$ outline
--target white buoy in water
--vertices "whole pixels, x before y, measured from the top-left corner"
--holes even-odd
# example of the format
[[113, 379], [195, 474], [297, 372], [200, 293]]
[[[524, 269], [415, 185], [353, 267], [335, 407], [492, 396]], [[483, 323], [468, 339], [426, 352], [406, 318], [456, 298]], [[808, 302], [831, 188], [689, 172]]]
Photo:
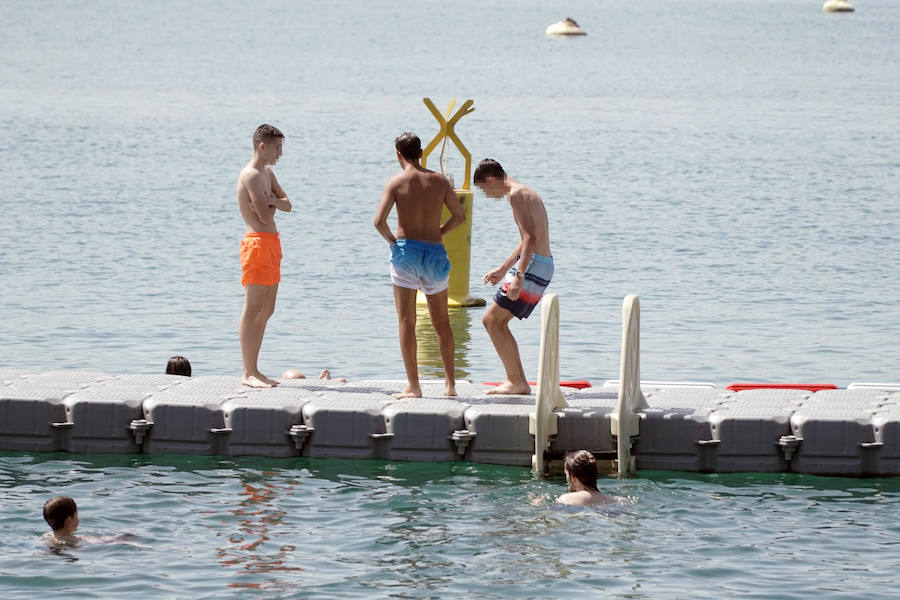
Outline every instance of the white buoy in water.
[[823, 12], [854, 12], [854, 7], [846, 0], [826, 0], [822, 8]]
[[548, 26], [545, 32], [546, 35], [559, 36], [583, 36], [587, 34], [577, 23], [573, 18], [566, 18], [565, 20], [559, 21]]

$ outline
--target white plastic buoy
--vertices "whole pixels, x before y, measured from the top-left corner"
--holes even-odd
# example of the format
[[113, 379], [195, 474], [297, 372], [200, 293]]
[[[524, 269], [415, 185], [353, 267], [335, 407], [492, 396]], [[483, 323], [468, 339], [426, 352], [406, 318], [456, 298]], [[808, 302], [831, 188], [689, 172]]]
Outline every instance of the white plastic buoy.
[[826, 0], [823, 6], [823, 12], [854, 12], [854, 7], [846, 0]]
[[559, 21], [548, 26], [545, 32], [546, 35], [557, 36], [583, 36], [587, 34], [577, 23], [573, 18], [566, 18], [565, 20]]

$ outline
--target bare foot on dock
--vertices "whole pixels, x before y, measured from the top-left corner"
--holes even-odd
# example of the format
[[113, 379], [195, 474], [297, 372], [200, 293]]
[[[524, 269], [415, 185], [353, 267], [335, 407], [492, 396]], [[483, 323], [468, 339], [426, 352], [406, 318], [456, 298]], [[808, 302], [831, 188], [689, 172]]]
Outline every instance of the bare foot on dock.
[[485, 393], [488, 395], [527, 395], [531, 393], [531, 390], [529, 385], [514, 384], [508, 381], [507, 381], [499, 385], [491, 387]]
[[255, 375], [247, 375], [242, 378], [242, 385], [254, 388], [271, 388], [273, 385], [268, 378], [261, 374]]
[[455, 383], [445, 383], [445, 396], [455, 396], [457, 395], [455, 387]]
[[342, 382], [347, 382], [346, 378], [342, 377], [332, 378], [329, 369], [323, 369], [320, 374], [319, 377], [320, 380]]
[[404, 391], [404, 392], [394, 395], [394, 397], [399, 399], [410, 398], [422, 398], [422, 392], [420, 386], [414, 386], [408, 385]]

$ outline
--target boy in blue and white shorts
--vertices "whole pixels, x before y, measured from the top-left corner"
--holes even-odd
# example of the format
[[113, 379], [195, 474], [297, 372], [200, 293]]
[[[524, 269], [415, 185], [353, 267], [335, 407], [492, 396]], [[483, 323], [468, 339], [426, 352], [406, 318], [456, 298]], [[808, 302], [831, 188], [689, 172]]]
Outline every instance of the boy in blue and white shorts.
[[[391, 247], [391, 277], [398, 316], [401, 352], [408, 381], [406, 389], [397, 398], [422, 397], [417, 368], [416, 323], [416, 298], [418, 288], [425, 293], [432, 322], [436, 331], [445, 374], [445, 396], [455, 396], [454, 338], [450, 326], [447, 302], [450, 265], [442, 240], [443, 236], [465, 222], [465, 214], [459, 200], [445, 177], [422, 167], [419, 163], [422, 153], [420, 139], [413, 133], [404, 133], [395, 140], [396, 155], [402, 170], [387, 182], [374, 221], [375, 227]], [[392, 233], [386, 219], [395, 204], [397, 208], [397, 234]], [[440, 223], [444, 205], [452, 215], [444, 224]]]
[[492, 159], [484, 159], [478, 165], [473, 176], [474, 182], [487, 196], [494, 198], [508, 197], [521, 238], [511, 254], [498, 268], [484, 275], [483, 281], [493, 286], [502, 281], [492, 304], [485, 313], [483, 321], [505, 369], [507, 378], [505, 382], [487, 391], [488, 394], [529, 394], [531, 390], [522, 366], [517, 344], [509, 329], [509, 322], [514, 317], [521, 319], [527, 318], [539, 302], [553, 275], [554, 265], [550, 251], [548, 218], [543, 202], [535, 191], [508, 177], [500, 164]]

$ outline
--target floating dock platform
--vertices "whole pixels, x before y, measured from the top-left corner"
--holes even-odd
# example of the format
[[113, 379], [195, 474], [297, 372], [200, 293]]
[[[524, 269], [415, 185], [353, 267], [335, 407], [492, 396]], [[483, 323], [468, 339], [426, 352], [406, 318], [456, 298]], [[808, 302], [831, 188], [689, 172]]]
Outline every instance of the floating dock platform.
[[[289, 380], [274, 388], [257, 390], [241, 386], [239, 378], [226, 376], [118, 375], [68, 371], [36, 372], [0, 369], [0, 450], [36, 452], [182, 454], [238, 456], [372, 458], [407, 461], [459, 461], [531, 467], [535, 450], [533, 430], [535, 396], [486, 396], [487, 385], [459, 381], [457, 398], [442, 397], [443, 382], [423, 382], [424, 398], [399, 400], [392, 396], [402, 390], [406, 382], [369, 380], [349, 383], [309, 379]], [[895, 384], [855, 384], [845, 389], [808, 390], [786, 389], [728, 390], [705, 384], [674, 384], [642, 382], [641, 391], [650, 406], [636, 411], [639, 432], [629, 440], [636, 468], [705, 472], [784, 472], [852, 476], [900, 476], [900, 387]], [[617, 442], [611, 422], [617, 408], [618, 384], [610, 382], [597, 388], [561, 389], [566, 406], [552, 410], [556, 425], [545, 455], [548, 462], [571, 450], [585, 449], [615, 459]]]

